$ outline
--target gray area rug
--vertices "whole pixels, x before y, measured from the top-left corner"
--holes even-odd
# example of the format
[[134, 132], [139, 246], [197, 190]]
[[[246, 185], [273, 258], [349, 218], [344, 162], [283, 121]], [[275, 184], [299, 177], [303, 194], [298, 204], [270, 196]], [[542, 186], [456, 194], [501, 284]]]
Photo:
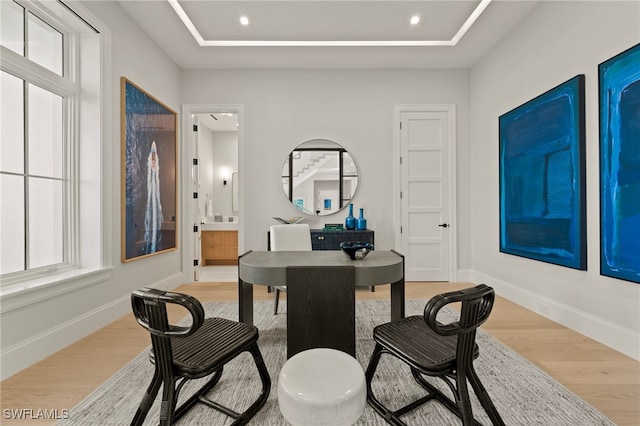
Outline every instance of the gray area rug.
[[[555, 380], [482, 330], [478, 330], [480, 357], [474, 362], [479, 375], [507, 425], [614, 425], [607, 417], [559, 384]], [[153, 367], [148, 360], [148, 352], [144, 351], [83, 401], [71, 410], [69, 418], [58, 422], [60, 426], [85, 425], [125, 425], [129, 424], [153, 374]], [[272, 304], [268, 302], [255, 302], [254, 320], [260, 331], [259, 345], [272, 379], [272, 388], [267, 403], [252, 421], [252, 425], [287, 425], [280, 413], [276, 397], [278, 372], [286, 360], [286, 314], [272, 315]], [[221, 381], [208, 396], [241, 412], [255, 398], [261, 385], [251, 356], [243, 354], [226, 366]], [[391, 357], [383, 355], [373, 386], [381, 401], [391, 407], [399, 407], [423, 395], [423, 390], [414, 383], [408, 368]], [[372, 331], [374, 326], [386, 322], [390, 316], [388, 301], [372, 300], [358, 300], [356, 308], [357, 316], [357, 358], [365, 370], [373, 348]], [[437, 402], [431, 402], [402, 417], [410, 425], [460, 425], [461, 421]], [[231, 419], [201, 404], [197, 404], [177, 423], [185, 425], [223, 425], [231, 423]], [[205, 304], [207, 315], [237, 320], [237, 303], [226, 302]], [[385, 425], [383, 420], [368, 404], [357, 425]], [[406, 300], [406, 315], [421, 315], [426, 300]], [[473, 408], [476, 419], [486, 426], [491, 423], [473, 394]], [[146, 420], [145, 425], [158, 424], [159, 403], [157, 399]], [[454, 318], [456, 314], [450, 310], [443, 313], [442, 321]], [[181, 400], [190, 393], [188, 384], [181, 393]], [[432, 381], [441, 388], [439, 381]]]

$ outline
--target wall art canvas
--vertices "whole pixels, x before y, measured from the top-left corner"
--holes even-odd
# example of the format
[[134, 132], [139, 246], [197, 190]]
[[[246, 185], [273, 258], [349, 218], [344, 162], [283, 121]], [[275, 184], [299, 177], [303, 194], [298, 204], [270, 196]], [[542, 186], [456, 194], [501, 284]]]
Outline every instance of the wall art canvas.
[[499, 117], [500, 251], [506, 253], [581, 270], [586, 269], [585, 156], [585, 132], [584, 75], [579, 75]]
[[123, 76], [121, 82], [121, 136], [122, 168], [121, 172], [122, 190], [122, 244], [121, 255], [123, 263], [129, 261], [176, 249], [177, 245], [177, 114], [172, 110]]
[[599, 65], [600, 137], [600, 198], [601, 274], [603, 275], [640, 283], [640, 43]]

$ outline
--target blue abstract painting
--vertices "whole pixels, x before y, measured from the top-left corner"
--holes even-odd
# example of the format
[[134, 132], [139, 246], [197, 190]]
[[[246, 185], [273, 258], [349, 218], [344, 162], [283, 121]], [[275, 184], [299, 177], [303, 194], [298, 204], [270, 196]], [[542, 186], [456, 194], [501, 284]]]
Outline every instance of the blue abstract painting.
[[585, 190], [585, 134], [584, 75], [579, 75], [499, 117], [500, 217], [500, 251], [510, 254], [582, 270], [586, 269]]
[[600, 137], [600, 194], [601, 274], [603, 275], [640, 283], [640, 44], [639, 44], [599, 65]]

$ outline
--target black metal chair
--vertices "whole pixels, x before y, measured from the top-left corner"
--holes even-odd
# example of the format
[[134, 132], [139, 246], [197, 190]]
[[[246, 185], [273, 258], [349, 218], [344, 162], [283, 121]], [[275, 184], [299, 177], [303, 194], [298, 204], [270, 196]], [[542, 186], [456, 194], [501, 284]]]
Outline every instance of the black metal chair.
[[[399, 417], [433, 399], [438, 400], [462, 419], [464, 425], [480, 424], [474, 419], [468, 391], [467, 379], [471, 385], [493, 425], [505, 425], [474, 369], [473, 362], [479, 355], [479, 348], [475, 341], [477, 328], [487, 320], [492, 309], [495, 296], [494, 290], [486, 285], [482, 284], [472, 288], [437, 295], [427, 302], [423, 316], [412, 316], [396, 321], [380, 325], [374, 328], [373, 336], [376, 344], [366, 372], [367, 392], [368, 403], [391, 425], [406, 425]], [[427, 391], [427, 395], [393, 412], [386, 407], [374, 396], [371, 385], [382, 353], [394, 356], [408, 365], [416, 382]], [[439, 312], [444, 306], [461, 301], [461, 309], [458, 321], [447, 324], [440, 323], [436, 318]], [[428, 382], [424, 376], [438, 377], [444, 381], [454, 394], [454, 401]]]
[[[235, 419], [233, 425], [244, 425], [258, 412], [265, 403], [269, 394], [271, 383], [270, 377], [257, 344], [258, 331], [256, 327], [221, 318], [204, 318], [204, 310], [200, 302], [192, 296], [149, 288], [143, 288], [132, 292], [131, 299], [133, 312], [139, 324], [150, 332], [152, 344], [150, 357], [155, 366], [154, 376], [130, 425], [141, 425], [153, 403], [161, 385], [164, 385], [160, 413], [160, 425], [171, 425], [186, 413], [195, 403], [200, 402]], [[206, 398], [206, 394], [219, 382], [223, 371], [223, 366], [245, 351], [250, 352], [255, 362], [262, 384], [262, 390], [257, 399], [243, 412], [239, 413]], [[180, 326], [169, 324], [166, 304], [182, 305], [192, 316], [192, 324], [185, 326]], [[178, 395], [184, 384], [190, 380], [202, 378], [212, 376], [197, 392], [176, 409]]]

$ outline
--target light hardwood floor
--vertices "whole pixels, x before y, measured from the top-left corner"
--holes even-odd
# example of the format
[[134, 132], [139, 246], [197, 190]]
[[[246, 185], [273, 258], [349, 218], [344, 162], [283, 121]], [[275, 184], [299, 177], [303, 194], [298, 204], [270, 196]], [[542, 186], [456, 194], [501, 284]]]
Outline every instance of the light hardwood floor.
[[[610, 417], [617, 424], [623, 426], [640, 426], [640, 363], [609, 348], [497, 296], [493, 312], [483, 328], [499, 340], [545, 371], [570, 390]], [[74, 406], [149, 345], [148, 335], [129, 314], [74, 344], [0, 383], [1, 399], [0, 425], [21, 424], [47, 425], [55, 421], [37, 420], [20, 421], [7, 419], [7, 410], [30, 409], [35, 413], [39, 409], [57, 410], [61, 414]], [[182, 286], [175, 290], [193, 295], [203, 302], [237, 300], [237, 285], [232, 283], [195, 283]], [[406, 297], [427, 299], [436, 294], [469, 286], [469, 283], [407, 283]], [[357, 298], [389, 298], [389, 286], [378, 286], [376, 293], [358, 289]], [[271, 299], [265, 288], [257, 287], [254, 292], [255, 301]], [[173, 318], [179, 318], [185, 314], [177, 309], [170, 312]], [[148, 383], [141, 383], [140, 387], [146, 387]]]

